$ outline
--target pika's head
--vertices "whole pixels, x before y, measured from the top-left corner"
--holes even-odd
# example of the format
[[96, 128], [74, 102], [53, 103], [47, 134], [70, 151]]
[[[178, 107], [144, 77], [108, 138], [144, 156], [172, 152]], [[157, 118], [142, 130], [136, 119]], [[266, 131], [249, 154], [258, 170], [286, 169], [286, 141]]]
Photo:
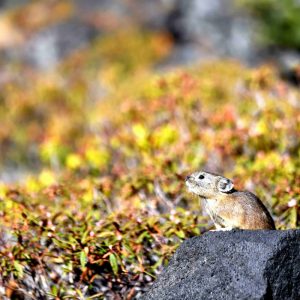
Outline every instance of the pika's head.
[[194, 193], [202, 198], [210, 199], [221, 193], [229, 193], [234, 190], [234, 186], [231, 180], [219, 175], [208, 172], [200, 171], [192, 174], [186, 177], [186, 184], [190, 192]]

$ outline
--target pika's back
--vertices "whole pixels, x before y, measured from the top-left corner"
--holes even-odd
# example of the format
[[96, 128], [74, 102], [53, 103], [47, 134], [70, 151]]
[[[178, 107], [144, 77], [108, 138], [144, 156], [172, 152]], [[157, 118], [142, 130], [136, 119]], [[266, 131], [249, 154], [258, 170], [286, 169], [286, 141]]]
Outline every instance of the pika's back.
[[[251, 226], [258, 229], [276, 229], [274, 221], [271, 215], [261, 200], [254, 194], [248, 191], [235, 191], [232, 195], [235, 199], [235, 203], [241, 206], [241, 210], [245, 216], [245, 225], [250, 227], [244, 229], [252, 229]], [[246, 225], [247, 222], [250, 225]]]

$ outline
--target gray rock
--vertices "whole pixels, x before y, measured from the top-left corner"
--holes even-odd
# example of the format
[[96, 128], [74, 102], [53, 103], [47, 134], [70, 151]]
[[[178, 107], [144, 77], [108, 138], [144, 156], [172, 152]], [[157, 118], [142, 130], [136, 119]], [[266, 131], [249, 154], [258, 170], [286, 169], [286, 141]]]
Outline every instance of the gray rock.
[[169, 13], [174, 6], [176, 0], [131, 0], [127, 1], [119, 0], [92, 0], [86, 1], [78, 0], [74, 0], [75, 6], [77, 9], [79, 15], [84, 16], [93, 15], [97, 15], [97, 12], [108, 13], [109, 15], [117, 17], [121, 19], [128, 19], [129, 23], [137, 25], [142, 28], [146, 28], [152, 30], [160, 30], [165, 28], [166, 23]]
[[167, 267], [143, 298], [145, 300], [157, 299], [164, 300], [204, 299], [225, 300], [243, 299], [247, 300], [256, 299], [293, 300], [300, 299], [300, 230], [272, 231], [265, 230], [251, 231], [238, 230], [226, 232], [209, 232], [199, 237], [195, 237], [184, 242], [175, 253]]
[[87, 1], [77, 0], [73, 0], [73, 2], [75, 6], [77, 15], [81, 17], [88, 16], [86, 15], [97, 13], [97, 12], [108, 13], [115, 16], [123, 17], [127, 17], [129, 14], [128, 5], [126, 5], [125, 1], [115, 0], [91, 0]]
[[131, 2], [130, 9], [132, 13], [132, 17], [137, 20], [138, 24], [141, 24], [142, 27], [152, 30], [165, 30], [168, 17], [169, 13], [173, 8], [175, 4], [175, 0], [150, 0], [152, 1], [146, 0], [137, 0]]
[[0, 10], [4, 10], [9, 9], [26, 4], [30, 1], [28, 0], [0, 0]]
[[35, 66], [41, 69], [50, 69], [56, 66], [63, 58], [77, 50], [86, 46], [99, 34], [94, 27], [75, 18], [59, 23], [55, 24], [40, 31], [29, 40], [24, 47], [24, 56], [26, 61]]
[[261, 51], [255, 41], [255, 35], [254, 20], [236, 7], [233, 0], [214, 0], [208, 1], [188, 0], [177, 0], [173, 10], [170, 14], [168, 23], [168, 29], [172, 34], [176, 42], [182, 45], [189, 45], [193, 43], [201, 47], [201, 53], [205, 52], [209, 55], [213, 55], [219, 58], [228, 57], [238, 59], [249, 64], [254, 64], [257, 60], [257, 55]]
[[194, 62], [201, 63], [207, 61], [211, 61], [216, 60], [219, 58], [214, 53], [210, 53], [202, 48], [202, 47], [196, 44], [187, 42], [187, 43], [175, 45], [172, 50], [169, 56], [164, 61], [160, 63], [159, 67], [164, 68], [170, 68], [174, 66], [178, 66], [183, 65], [188, 66], [192, 66], [196, 63]]

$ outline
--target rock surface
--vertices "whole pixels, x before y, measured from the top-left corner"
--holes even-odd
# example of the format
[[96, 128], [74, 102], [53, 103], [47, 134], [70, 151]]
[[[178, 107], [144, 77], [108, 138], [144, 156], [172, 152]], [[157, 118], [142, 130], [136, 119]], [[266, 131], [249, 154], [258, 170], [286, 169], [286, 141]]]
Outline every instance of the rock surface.
[[163, 300], [205, 299], [245, 299], [249, 300], [254, 299], [292, 300], [300, 299], [300, 230], [270, 231], [266, 230], [252, 231], [241, 231], [217, 232], [209, 232], [199, 237], [192, 238], [184, 242], [175, 253], [168, 266], [142, 299], [146, 300], [157, 299]]
[[[256, 32], [253, 20], [236, 6], [234, 0], [218, 0], [204, 1], [192, 0], [188, 1], [176, 0], [173, 10], [169, 16], [168, 24], [168, 28], [175, 40], [180, 46], [177, 50], [176, 55], [181, 58], [182, 62], [188, 64], [191, 60], [185, 61], [186, 54], [193, 44], [197, 48], [198, 54], [198, 61], [206, 60], [206, 57], [223, 58], [234, 58], [250, 64], [256, 63], [260, 54], [256, 40]], [[185, 52], [181, 57], [178, 54], [179, 50]], [[194, 49], [190, 55], [194, 56]]]
[[50, 69], [58, 64], [63, 58], [77, 50], [86, 46], [100, 33], [93, 27], [88, 24], [72, 18], [63, 22], [55, 24], [42, 30], [32, 37], [24, 47], [24, 55], [27, 61], [33, 65], [41, 69]]

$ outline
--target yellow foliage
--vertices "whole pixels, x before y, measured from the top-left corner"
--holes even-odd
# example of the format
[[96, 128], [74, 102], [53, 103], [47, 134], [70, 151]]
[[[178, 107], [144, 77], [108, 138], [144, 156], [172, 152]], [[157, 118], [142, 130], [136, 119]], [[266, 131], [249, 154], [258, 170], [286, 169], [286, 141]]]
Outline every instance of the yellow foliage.
[[48, 138], [40, 147], [40, 155], [43, 161], [50, 161], [52, 158], [57, 156], [58, 146], [58, 142], [56, 139], [52, 139]]
[[39, 178], [39, 182], [44, 186], [49, 186], [57, 182], [55, 176], [51, 170], [45, 169], [40, 174], [38, 178]]
[[0, 183], [0, 199], [5, 197], [6, 193], [6, 186], [4, 184]]
[[66, 162], [66, 166], [70, 169], [77, 169], [81, 166], [82, 162], [82, 160], [80, 156], [78, 154], [72, 153], [67, 156]]
[[144, 125], [140, 124], [134, 124], [132, 127], [132, 131], [134, 135], [136, 142], [139, 147], [144, 149], [148, 147], [149, 141], [148, 143], [149, 133], [147, 129]]
[[280, 170], [280, 168], [284, 169], [285, 174], [286, 173], [290, 173], [294, 171], [295, 167], [291, 160], [290, 161], [289, 157], [285, 157], [279, 153], [273, 151], [268, 153], [262, 154], [258, 154], [254, 162], [253, 167], [252, 165], [253, 170], [260, 171], [264, 171], [270, 169], [276, 169]]
[[97, 149], [91, 147], [86, 150], [85, 155], [87, 160], [92, 166], [97, 167], [101, 167], [105, 166], [108, 162], [110, 158], [110, 156], [108, 152], [103, 148], [101, 148]]
[[14, 204], [14, 202], [10, 199], [6, 199], [5, 204], [6, 209], [11, 210], [13, 208]]
[[254, 134], [261, 135], [267, 134], [269, 131], [268, 125], [267, 124], [265, 120], [264, 119], [260, 119], [262, 120], [259, 120], [256, 124], [254, 128]]
[[153, 133], [153, 141], [155, 146], [160, 148], [171, 144], [175, 142], [178, 138], [178, 129], [171, 125], [172, 124], [167, 124], [162, 126]]
[[82, 199], [84, 203], [89, 203], [93, 200], [94, 196], [92, 188], [89, 188], [91, 189], [86, 190], [82, 197]]
[[29, 192], [36, 192], [40, 190], [40, 187], [38, 182], [35, 177], [31, 176], [27, 177], [27, 178], [25, 182], [25, 185]]

